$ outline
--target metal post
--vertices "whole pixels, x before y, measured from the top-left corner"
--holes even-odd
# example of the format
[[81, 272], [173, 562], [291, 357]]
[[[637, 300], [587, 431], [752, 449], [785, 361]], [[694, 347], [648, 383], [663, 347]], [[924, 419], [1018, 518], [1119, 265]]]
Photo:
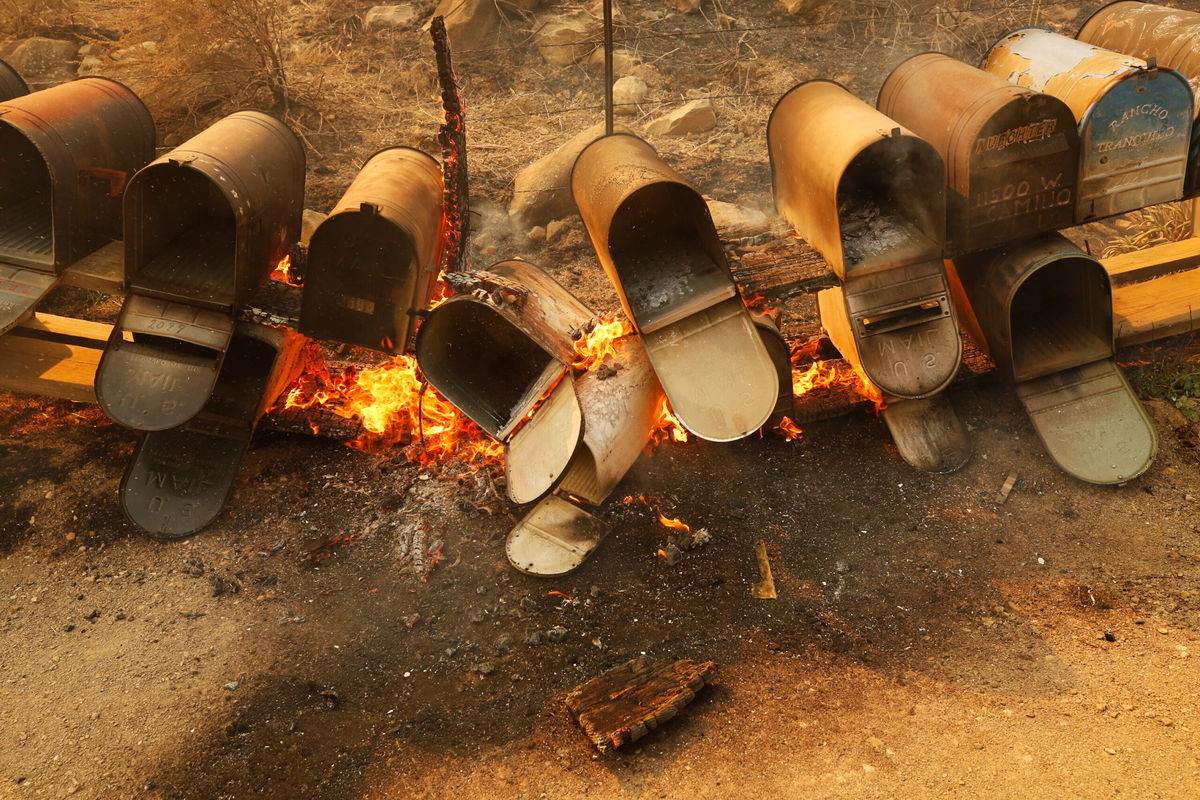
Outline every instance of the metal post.
[[614, 131], [614, 110], [613, 87], [614, 80], [613, 47], [612, 0], [604, 0], [603, 4], [604, 30], [605, 107], [605, 127], [606, 135], [612, 135]]

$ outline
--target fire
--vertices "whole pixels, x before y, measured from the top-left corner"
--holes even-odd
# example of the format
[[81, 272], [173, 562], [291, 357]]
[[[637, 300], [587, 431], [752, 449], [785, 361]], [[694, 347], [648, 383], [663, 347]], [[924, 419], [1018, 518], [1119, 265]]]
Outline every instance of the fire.
[[803, 433], [802, 429], [795, 424], [789, 417], [784, 416], [776, 427], [776, 430], [783, 434], [787, 442], [797, 441], [802, 439]]
[[302, 282], [295, 279], [291, 272], [292, 267], [290, 254], [284, 256], [278, 263], [272, 272], [269, 277], [273, 280], [279, 281], [289, 285], [298, 287], [302, 286]]
[[791, 355], [793, 393], [794, 397], [800, 397], [819, 388], [830, 387], [847, 390], [873, 403], [877, 412], [887, 406], [880, 390], [861, 376], [853, 367], [830, 361], [813, 361], [805, 366], [797, 366], [797, 362], [813, 357], [817, 354], [818, 344], [816, 341], [793, 347]]
[[684, 533], [690, 533], [692, 528], [680, 519], [676, 518], [670, 518], [664, 515], [661, 510], [657, 512], [659, 523], [666, 528], [680, 531]]
[[689, 441], [689, 433], [671, 410], [664, 395], [661, 399], [655, 422], [651, 430], [650, 436], [651, 448], [669, 440], [681, 443]]
[[615, 354], [620, 341], [634, 333], [631, 323], [620, 313], [611, 318], [598, 320], [589, 330], [582, 331], [574, 344], [576, 357], [572, 364], [575, 369], [589, 371], [599, 366], [607, 357]]

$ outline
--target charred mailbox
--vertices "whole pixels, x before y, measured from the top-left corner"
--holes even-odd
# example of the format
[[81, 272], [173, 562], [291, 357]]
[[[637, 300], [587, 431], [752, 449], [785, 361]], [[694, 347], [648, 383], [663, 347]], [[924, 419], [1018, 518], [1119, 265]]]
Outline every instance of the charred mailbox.
[[1183, 196], [1193, 115], [1193, 94], [1182, 74], [1145, 61], [1071, 39], [1039, 27], [1016, 30], [999, 40], [990, 50], [983, 68], [1014, 84], [1059, 97], [1070, 107], [1078, 125], [1080, 140], [1079, 184], [1076, 194], [1076, 222], [1117, 214], [1154, 204], [1178, 200]]
[[[0, 103], [0, 334], [20, 322], [55, 285], [60, 274], [82, 258], [121, 235], [121, 194], [128, 178], [153, 158], [156, 130], [148, 110], [131, 90], [109, 78], [87, 77]], [[24, 87], [18, 76], [0, 70], [0, 90], [11, 93]]]
[[948, 188], [948, 255], [973, 252], [1070, 226], [1074, 223], [1079, 139], [1072, 111], [1058, 98], [1026, 89], [940, 53], [924, 53], [904, 61], [885, 81], [878, 99], [878, 110], [928, 141], [944, 159]]
[[1101, 484], [1122, 483], [1147, 470], [1157, 450], [1156, 431], [1114, 360], [1112, 295], [1109, 277], [1103, 266], [1056, 233], [1023, 243], [952, 261], [955, 286], [968, 328], [986, 347], [991, 358], [1017, 384], [1017, 392], [1050, 456], [1068, 473], [1084, 481]]
[[[1158, 64], [1180, 72], [1188, 81], [1192, 89], [1195, 106], [1193, 118], [1200, 119], [1200, 13], [1146, 3], [1121, 0], [1103, 7], [1085, 22], [1076, 38], [1084, 42], [1144, 59], [1156, 59]], [[1200, 194], [1200, 124], [1193, 121], [1187, 195]]]
[[409, 351], [417, 324], [417, 313], [428, 306], [437, 278], [443, 190], [440, 165], [433, 157], [413, 148], [395, 147], [381, 151], [369, 159], [328, 217], [314, 231], [309, 245], [301, 317], [301, 331], [316, 338], [330, 339], [390, 352]]
[[586, 372], [577, 381], [571, 365], [575, 358], [574, 338], [595, 319], [593, 313], [543, 271], [525, 262], [508, 260], [485, 270], [454, 275], [458, 293], [431, 311], [417, 335], [416, 352], [422, 372], [434, 388], [485, 431], [505, 444], [507, 491], [513, 502], [524, 503], [543, 498], [508, 536], [507, 553], [512, 566], [531, 574], [558, 575], [576, 568], [599, 544], [606, 529], [587, 509], [602, 502], [638, 456], [646, 442], [663, 395], [649, 363], [634, 336], [623, 340], [615, 373]]
[[125, 194], [125, 269], [129, 294], [96, 375], [96, 393], [102, 407], [116, 422], [140, 430], [163, 430], [181, 425], [199, 414], [212, 394], [235, 328], [234, 316], [298, 238], [303, 197], [304, 155], [298, 139], [282, 122], [260, 112], [238, 112], [221, 120], [137, 173], [131, 180]]
[[779, 381], [775, 365], [732, 279], [724, 252], [703, 197], [660, 158], [650, 145], [634, 135], [618, 134], [599, 138], [581, 153], [572, 170], [571, 184], [573, 195], [598, 257], [638, 334], [679, 422], [701, 438], [720, 442], [738, 439], [758, 429], [770, 418], [779, 396]]
[[895, 401], [931, 398], [951, 382], [961, 359], [961, 343], [943, 265], [946, 221], [944, 167], [934, 147], [831, 81], [817, 80], [797, 85], [776, 104], [767, 127], [776, 207], [794, 229], [823, 255], [843, 284], [818, 295], [822, 323], [836, 346], [864, 377], [890, 398], [884, 416], [903, 457], [916, 466], [935, 473], [958, 469], [969, 458], [970, 449], [965, 430], [946, 401], [934, 398], [914, 406]]

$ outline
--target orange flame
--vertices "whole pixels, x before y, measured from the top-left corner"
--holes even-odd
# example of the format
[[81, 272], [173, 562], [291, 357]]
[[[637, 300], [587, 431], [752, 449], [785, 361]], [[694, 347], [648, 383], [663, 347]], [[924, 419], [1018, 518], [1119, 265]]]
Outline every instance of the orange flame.
[[803, 430], [799, 427], [788, 417], [784, 416], [776, 427], [776, 430], [783, 434], [787, 442], [797, 441], [803, 438]]
[[818, 355], [819, 343], [815, 340], [810, 342], [793, 346], [791, 354], [793, 394], [797, 398], [817, 389], [826, 387], [845, 390], [873, 403], [877, 412], [883, 409], [886, 405], [882, 392], [867, 380], [854, 368], [840, 362], [830, 361], [812, 361], [805, 366], [798, 366], [798, 362], [814, 358]]
[[650, 439], [650, 447], [652, 448], [669, 440], [680, 443], [687, 442], [689, 438], [689, 434], [671, 410], [665, 396], [660, 399], [660, 403], [655, 422], [651, 430]]
[[572, 364], [575, 369], [586, 371], [594, 370], [608, 357], [616, 353], [618, 343], [626, 337], [634, 333], [631, 323], [623, 315], [619, 314], [608, 320], [600, 319], [590, 330], [582, 332], [574, 344], [576, 357]]
[[298, 287], [302, 285], [294, 280], [291, 274], [291, 259], [290, 254], [284, 256], [278, 263], [275, 268], [271, 273], [269, 277], [273, 280], [279, 281], [289, 285]]
[[660, 524], [664, 527], [686, 533], [691, 533], [691, 527], [677, 518], [670, 518], [666, 516], [659, 510], [657, 514]]

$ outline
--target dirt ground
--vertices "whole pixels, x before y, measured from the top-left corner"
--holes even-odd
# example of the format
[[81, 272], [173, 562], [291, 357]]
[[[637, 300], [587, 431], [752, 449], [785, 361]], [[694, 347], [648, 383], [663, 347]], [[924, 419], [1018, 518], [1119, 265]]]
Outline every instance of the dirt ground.
[[[771, 435], [731, 444], [667, 444], [640, 459], [602, 511], [615, 530], [585, 567], [562, 580], [534, 580], [508, 568], [502, 541], [523, 511], [497, 499], [492, 473], [415, 466], [312, 437], [259, 433], [226, 511], [203, 534], [172, 544], [149, 539], [121, 516], [116, 490], [137, 438], [88, 405], [0, 395], [0, 798], [412, 798], [958, 797], [1181, 798], [1200, 797], [1200, 673], [1200, 433], [1168, 403], [1150, 402], [1161, 451], [1150, 472], [1122, 487], [1091, 487], [1067, 477], [1049, 461], [1014, 395], [999, 379], [983, 379], [950, 392], [976, 448], [968, 467], [948, 477], [919, 474], [899, 459], [881, 420], [864, 413], [807, 426], [799, 443]], [[643, 42], [642, 59], [659, 71], [658, 98], [696, 93], [762, 93], [719, 102], [720, 125], [707, 135], [654, 142], [674, 165], [715, 198], [766, 208], [771, 200], [763, 130], [773, 99], [803, 77], [834, 76], [871, 101], [888, 69], [912, 53], [935, 48], [975, 61], [992, 40], [1031, 17], [1028, 5], [931, 15], [898, 3], [847, 3], [817, 12], [838, 24]], [[523, 50], [513, 65], [464, 56], [458, 67], [478, 123], [471, 129], [478, 232], [474, 262], [521, 254], [546, 267], [601, 313], [617, 307], [575, 216], [553, 243], [534, 243], [504, 222], [512, 175], [530, 156], [595, 121], [591, 115], [512, 116], [530, 109], [595, 102], [595, 70], [544, 68]], [[618, 754], [598, 757], [561, 705], [570, 688], [638, 655], [716, 660], [720, 675], [676, 720]], [[429, 147], [436, 121], [432, 104], [399, 132], [313, 139], [308, 203], [326, 209], [383, 137]], [[703, 2], [704, 16], [682, 16], [648, 0], [626, 10], [637, 29], [703, 30], [721, 9], [745, 28], [795, 23], [767, 0]], [[650, 508], [621, 497], [653, 494], [665, 512], [713, 535], [672, 567], [655, 554], [666, 534]], [[766, 542], [779, 598], [753, 599], [756, 541]], [[1195, 339], [1121, 354], [1127, 363], [1197, 355]], [[1099, 4], [1038, 6], [1039, 21], [1067, 29]], [[114, 303], [77, 293], [55, 301], [110, 317]], [[813, 321], [799, 300], [787, 307], [790, 332]], [[347, 33], [347, 57], [374, 44]], [[517, 40], [553, 7], [505, 34]], [[1019, 476], [1006, 503], [997, 494], [1010, 472]], [[419, 32], [399, 44], [427, 47]], [[366, 102], [344, 113], [370, 117]]]

